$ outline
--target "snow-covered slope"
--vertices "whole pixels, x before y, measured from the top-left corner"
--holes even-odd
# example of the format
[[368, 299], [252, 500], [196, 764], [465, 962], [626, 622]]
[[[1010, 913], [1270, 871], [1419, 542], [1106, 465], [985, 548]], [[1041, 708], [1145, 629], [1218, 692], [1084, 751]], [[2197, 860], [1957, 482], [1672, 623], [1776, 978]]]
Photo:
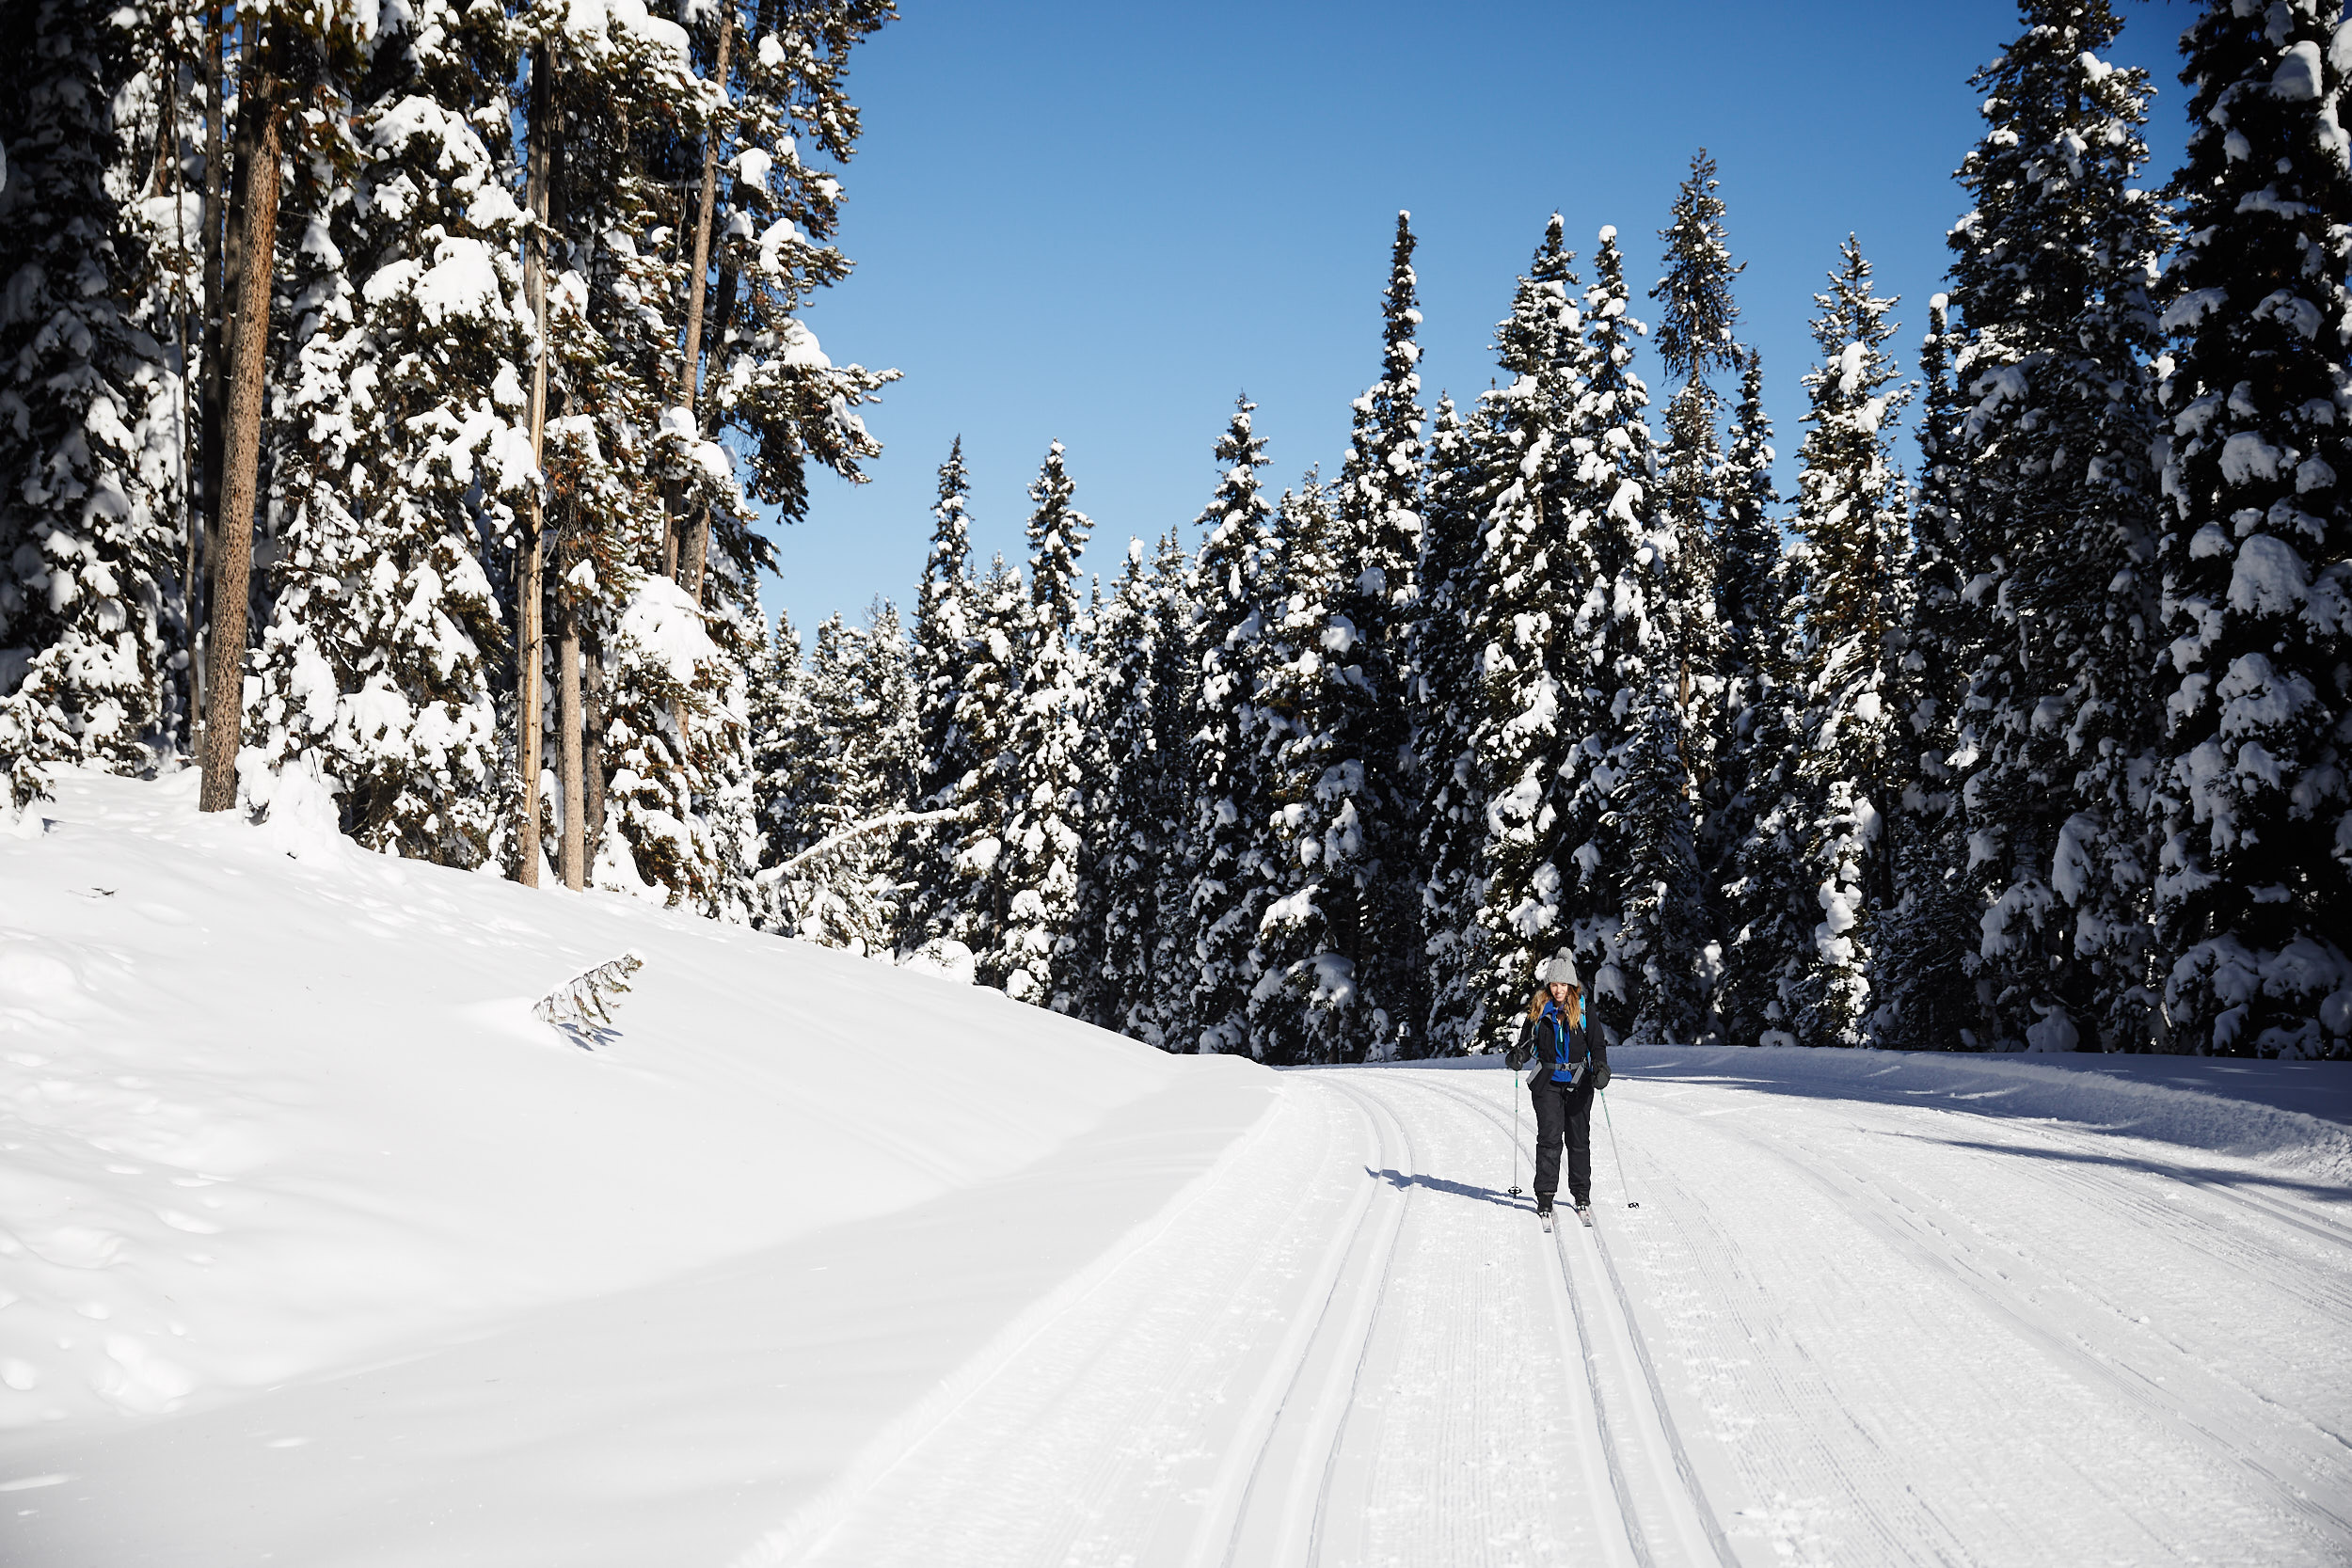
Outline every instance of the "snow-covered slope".
[[[972, 988], [606, 896], [556, 894], [363, 853], [329, 832], [198, 816], [188, 773], [152, 784], [86, 776], [64, 784], [40, 833], [0, 841], [0, 1541], [65, 1506], [74, 1485], [26, 1482], [103, 1469], [142, 1442], [184, 1449], [213, 1410], [239, 1428], [262, 1391], [373, 1361], [426, 1361], [519, 1325], [621, 1315], [572, 1351], [607, 1363], [721, 1333], [682, 1279], [766, 1259], [765, 1307], [831, 1325], [916, 1315], [923, 1288], [838, 1257], [801, 1265], [790, 1291], [776, 1290], [774, 1259], [942, 1212], [1091, 1145], [1095, 1165], [1145, 1150], [1134, 1187], [1034, 1230], [998, 1235], [1005, 1288], [867, 1367], [853, 1348], [817, 1356], [848, 1384], [793, 1417], [815, 1453], [799, 1480], [810, 1486], [1014, 1317], [1147, 1218], [1265, 1108], [1273, 1077], [1243, 1063], [1177, 1059]], [[583, 1051], [532, 1016], [532, 1001], [580, 970], [633, 949], [644, 961], [602, 1048]], [[705, 1436], [677, 1490], [759, 1467]], [[502, 1418], [485, 1404], [451, 1430], [485, 1432]], [[848, 1296], [825, 1290], [832, 1268], [859, 1276]], [[749, 1349], [782, 1342], [736, 1324]], [[190, 1474], [184, 1454], [146, 1475]], [[395, 1470], [378, 1485], [426, 1487]]]

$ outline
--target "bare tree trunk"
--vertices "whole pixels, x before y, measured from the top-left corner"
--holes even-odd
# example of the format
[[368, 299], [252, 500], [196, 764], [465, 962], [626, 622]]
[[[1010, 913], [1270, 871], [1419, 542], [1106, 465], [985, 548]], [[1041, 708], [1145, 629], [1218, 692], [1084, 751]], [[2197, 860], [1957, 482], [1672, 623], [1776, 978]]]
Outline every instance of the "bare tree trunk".
[[563, 804], [560, 873], [565, 887], [578, 891], [584, 887], [584, 792], [583, 787], [580, 649], [577, 611], [567, 603], [559, 603], [562, 634], [559, 648], [560, 739], [559, 768]]
[[236, 797], [235, 761], [241, 736], [243, 660], [246, 640], [246, 612], [278, 191], [280, 142], [267, 31], [246, 40], [241, 88], [235, 195], [230, 212], [234, 221], [233, 261], [236, 273], [233, 318], [229, 326], [229, 384], [223, 433], [221, 485], [212, 529], [214, 547], [207, 670], [207, 720], [202, 735], [200, 810], [211, 812], [233, 808]]
[[[517, 598], [517, 767], [521, 790], [517, 838], [519, 880], [526, 886], [538, 886], [542, 861], [539, 787], [542, 769], [542, 685], [544, 524], [540, 483], [534, 480], [530, 499]], [[532, 54], [526, 201], [530, 220], [524, 261], [526, 290], [537, 337], [529, 402], [529, 430], [534, 470], [543, 460], [548, 386], [546, 245], [552, 170], [552, 142], [557, 134], [554, 111], [551, 52], [543, 46]]]
[[[722, 134], [715, 126], [707, 133], [693, 238], [681, 379], [681, 401], [696, 436], [704, 433], [697, 413], [711, 234]], [[683, 584], [698, 607], [708, 545], [709, 515], [707, 503], [697, 505], [695, 521], [686, 529], [681, 561], [675, 528], [665, 529], [665, 571]], [[735, 19], [735, 0], [723, 0], [713, 71], [723, 103], [725, 99]], [[682, 700], [674, 705], [674, 720], [678, 730], [682, 754], [688, 743], [689, 724], [686, 704]]]
[[583, 830], [587, 854], [592, 863], [603, 844], [606, 809], [606, 776], [603, 739], [606, 719], [601, 641], [592, 636], [585, 640], [583, 671], [585, 732], [583, 738]]

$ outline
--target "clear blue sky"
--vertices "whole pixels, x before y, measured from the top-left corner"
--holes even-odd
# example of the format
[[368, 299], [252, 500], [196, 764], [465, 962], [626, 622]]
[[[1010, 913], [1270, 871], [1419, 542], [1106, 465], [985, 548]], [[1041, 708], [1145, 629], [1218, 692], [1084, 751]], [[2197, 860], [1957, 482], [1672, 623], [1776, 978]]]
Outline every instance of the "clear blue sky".
[[[842, 245], [859, 270], [808, 313], [830, 356], [904, 372], [867, 419], [886, 449], [862, 487], [814, 475], [809, 518], [775, 532], [783, 571], [764, 597], [807, 632], [833, 609], [858, 617], [877, 594], [908, 604], [924, 561], [937, 467], [960, 432], [974, 479], [975, 557], [1021, 556], [1025, 491], [1051, 439], [1065, 443], [1078, 503], [1097, 523], [1088, 564], [1108, 578], [1127, 539], [1191, 522], [1215, 484], [1210, 451], [1240, 389], [1256, 401], [1277, 485], [1344, 451], [1351, 400], [1378, 373], [1380, 300], [1395, 212], [1409, 208], [1418, 238], [1425, 401], [1447, 388], [1464, 404], [1489, 384], [1489, 334], [1555, 208], [1581, 258], [1603, 223], [1618, 226], [1637, 294], [1659, 276], [1658, 230], [1696, 147], [1718, 159], [1746, 340], [1761, 349], [1784, 482], [1793, 476], [1814, 293], [1850, 229], [1900, 303], [1899, 350], [1908, 366], [1946, 266], [1945, 233], [1963, 206], [1950, 174], [1981, 130], [1968, 77], [2020, 29], [2014, 5], [1984, 0], [1743, 4], [1509, 0], [1105, 4], [1101, 0], [902, 0], [902, 18], [859, 47], [851, 72], [866, 132], [846, 179]], [[2175, 44], [2195, 6], [2121, 0], [2126, 29], [2113, 56], [2154, 76], [2150, 185], [2169, 178], [2185, 135]]]

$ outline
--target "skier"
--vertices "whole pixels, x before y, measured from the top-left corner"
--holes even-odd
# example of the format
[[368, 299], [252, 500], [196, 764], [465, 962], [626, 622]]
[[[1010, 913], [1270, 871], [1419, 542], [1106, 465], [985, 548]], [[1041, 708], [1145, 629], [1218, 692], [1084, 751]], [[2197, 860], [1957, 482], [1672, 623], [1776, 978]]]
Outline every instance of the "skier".
[[1534, 1184], [1537, 1215], [1549, 1229], [1558, 1180], [1562, 1142], [1566, 1146], [1570, 1195], [1579, 1218], [1590, 1226], [1591, 1150], [1590, 1129], [1594, 1095], [1610, 1079], [1605, 1046], [1590, 1035], [1586, 1023], [1578, 974], [1571, 955], [1565, 948], [1539, 970], [1538, 984], [1507, 1062], [1514, 1072], [1533, 1060], [1536, 1063], [1529, 1084], [1537, 1123]]

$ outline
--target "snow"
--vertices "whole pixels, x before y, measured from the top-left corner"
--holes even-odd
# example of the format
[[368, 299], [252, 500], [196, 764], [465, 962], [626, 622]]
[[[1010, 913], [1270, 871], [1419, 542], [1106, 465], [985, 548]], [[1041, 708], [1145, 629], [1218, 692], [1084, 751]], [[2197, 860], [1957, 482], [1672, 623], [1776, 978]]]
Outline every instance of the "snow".
[[[281, 793], [267, 828], [193, 812], [193, 772], [151, 784], [73, 775], [40, 807], [48, 831], [0, 844], [0, 1487], [10, 1488], [0, 1561], [133, 1561], [151, 1548], [180, 1562], [464, 1560], [468, 1554], [584, 1561], [726, 1560], [1025, 1308], [1079, 1272], [1263, 1114], [1272, 1079], [1245, 1062], [1171, 1057], [976, 989], [606, 896], [564, 895], [363, 853], [315, 820], [312, 796]], [[631, 948], [646, 958], [603, 1050], [583, 1052], [530, 1015], [538, 993]], [[942, 1260], [974, 1290], [939, 1293], [925, 1279]]]
[[[968, 950], [896, 968], [601, 895], [571, 895], [362, 853], [338, 835], [324, 780], [278, 774], [263, 825], [193, 812], [193, 781], [65, 776], [30, 832], [0, 847], [0, 1560], [38, 1568], [139, 1564], [915, 1564], [1402, 1562], [1445, 1568], [1542, 1562], [2340, 1562], [2352, 1533], [2352, 1077], [2340, 1063], [1620, 1047], [1595, 1143], [1596, 1228], [1530, 1224], [1525, 1101], [1494, 1060], [1272, 1074], [1240, 1059], [1168, 1056], [969, 985]], [[644, 958], [594, 1051], [534, 1020], [536, 996], [627, 952]], [[2343, 957], [2311, 942], [2233, 961], [2230, 986], [2352, 990]], [[2078, 1026], [2053, 1011], [2034, 1042], [2053, 1048]]]
[[2273, 74], [2270, 89], [2280, 98], [2290, 102], [2305, 102], [2318, 99], [2322, 95], [2324, 76], [2319, 44], [2312, 40], [2304, 40], [2294, 45], [2285, 52]]

